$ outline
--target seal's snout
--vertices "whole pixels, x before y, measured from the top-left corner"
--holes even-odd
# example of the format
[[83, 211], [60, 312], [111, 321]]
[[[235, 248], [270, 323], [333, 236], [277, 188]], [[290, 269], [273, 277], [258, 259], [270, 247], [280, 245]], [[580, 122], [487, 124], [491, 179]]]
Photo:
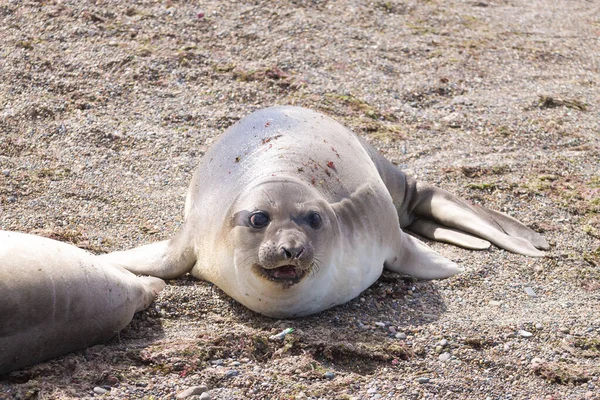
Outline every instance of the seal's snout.
[[280, 237], [275, 240], [265, 242], [261, 244], [259, 251], [258, 263], [254, 267], [254, 271], [260, 276], [273, 282], [277, 282], [285, 287], [288, 287], [301, 281], [311, 270], [314, 260], [314, 252], [308, 240], [297, 235], [293, 236], [288, 233], [288, 237]]

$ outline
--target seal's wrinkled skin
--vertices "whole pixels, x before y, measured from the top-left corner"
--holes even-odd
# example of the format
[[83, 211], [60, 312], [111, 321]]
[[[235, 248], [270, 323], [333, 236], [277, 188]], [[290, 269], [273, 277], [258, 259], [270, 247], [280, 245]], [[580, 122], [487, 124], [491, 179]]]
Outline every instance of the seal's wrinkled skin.
[[97, 257], [72, 245], [41, 237], [21, 233], [0, 231], [0, 374], [106, 341], [125, 327], [132, 319], [134, 313], [148, 307], [165, 284], [162, 280], [151, 277], [140, 278], [121, 268], [113, 266]]
[[273, 317], [296, 317], [315, 313], [350, 300], [367, 288], [380, 276], [383, 268], [425, 279], [444, 278], [459, 273], [462, 269], [401, 229], [406, 229], [429, 238], [473, 249], [486, 249], [493, 243], [507, 250], [531, 256], [540, 256], [549, 246], [541, 236], [509, 216], [471, 204], [443, 190], [418, 182], [407, 176], [349, 130], [327, 116], [299, 107], [274, 107], [255, 112], [229, 128], [204, 156], [193, 178], [187, 195], [184, 226], [172, 239], [131, 250], [101, 256], [107, 262], [120, 265], [133, 272], [173, 279], [188, 272], [194, 276], [214, 283], [235, 299], [254, 311]]

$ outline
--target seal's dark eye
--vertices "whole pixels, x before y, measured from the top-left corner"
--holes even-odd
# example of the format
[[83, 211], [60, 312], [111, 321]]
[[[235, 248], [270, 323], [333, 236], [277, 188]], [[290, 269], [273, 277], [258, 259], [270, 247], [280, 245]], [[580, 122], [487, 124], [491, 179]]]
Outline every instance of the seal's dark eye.
[[307, 217], [307, 221], [309, 225], [312, 229], [319, 229], [322, 225], [322, 220], [320, 216], [317, 212], [310, 212]]
[[259, 211], [252, 213], [249, 218], [249, 222], [250, 226], [257, 229], [265, 227], [270, 222], [269, 215], [264, 212]]

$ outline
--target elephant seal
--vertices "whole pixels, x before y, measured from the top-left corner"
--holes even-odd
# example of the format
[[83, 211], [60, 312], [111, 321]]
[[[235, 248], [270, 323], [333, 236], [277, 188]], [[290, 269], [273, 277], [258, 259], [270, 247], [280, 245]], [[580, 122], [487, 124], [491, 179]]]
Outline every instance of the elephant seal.
[[510, 251], [531, 256], [542, 256], [538, 248], [547, 249], [548, 245], [541, 236], [509, 216], [474, 205], [430, 185], [418, 182], [407, 176], [351, 131], [327, 116], [299, 107], [280, 106], [257, 111], [237, 122], [225, 132], [203, 157], [190, 185], [185, 206], [185, 222], [177, 234], [169, 240], [101, 256], [113, 264], [117, 264], [133, 272], [171, 279], [189, 272], [195, 277], [212, 282], [229, 295], [250, 309], [267, 316], [282, 318], [305, 316], [350, 301], [377, 280], [384, 268], [422, 279], [445, 278], [461, 272], [462, 268], [432, 250], [419, 240], [402, 231], [401, 227], [426, 237], [473, 249], [486, 249], [492, 243]]
[[50, 358], [106, 341], [126, 326], [132, 319], [134, 313], [148, 307], [165, 284], [162, 280], [152, 277], [141, 278], [121, 268], [112, 266], [98, 257], [71, 245], [42, 237], [14, 232], [0, 231], [0, 374], [34, 364]]

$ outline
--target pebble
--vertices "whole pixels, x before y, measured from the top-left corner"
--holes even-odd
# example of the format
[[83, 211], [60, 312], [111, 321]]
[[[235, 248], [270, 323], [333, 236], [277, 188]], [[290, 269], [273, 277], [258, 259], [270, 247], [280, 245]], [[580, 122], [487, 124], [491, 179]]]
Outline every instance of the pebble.
[[451, 358], [451, 354], [449, 352], [445, 352], [441, 354], [440, 354], [438, 358], [439, 360], [443, 362], [447, 361]]
[[397, 339], [404, 340], [408, 337], [407, 336], [405, 333], [400, 332], [395, 335], [396, 340]]
[[211, 399], [210, 395], [206, 392], [205, 392], [200, 395], [199, 400], [209, 400]]
[[527, 295], [531, 297], [537, 297], [537, 295], [534, 290], [530, 287], [525, 287], [525, 289], [524, 289]]
[[501, 306], [502, 304], [502, 302], [500, 301], [491, 300], [487, 303], [491, 306]]
[[532, 337], [533, 335], [533, 333], [524, 330], [520, 330], [516, 333], [520, 336], [526, 338]]
[[530, 363], [532, 368], [536, 368], [540, 365], [546, 362], [545, 360], [541, 358], [536, 357], [532, 359]]
[[8, 170], [3, 170], [2, 173], [4, 176], [9, 177], [10, 175], [10, 171]]
[[239, 375], [239, 371], [235, 370], [228, 370], [225, 375], [226, 378], [231, 378]]
[[107, 391], [107, 390], [101, 387], [94, 387], [93, 392], [99, 395], [105, 394]]
[[201, 385], [202, 386], [197, 386], [191, 387], [185, 390], [184, 390], [176, 395], [176, 399], [183, 399], [192, 396], [203, 394], [208, 391], [208, 390], [207, 386]]
[[421, 384], [425, 384], [430, 382], [431, 379], [426, 377], [421, 377], [417, 379], [417, 382]]
[[445, 339], [443, 339], [437, 344], [442, 347], [446, 347], [448, 345], [448, 341]]
[[335, 375], [333, 372], [329, 371], [327, 372], [325, 372], [323, 376], [325, 376], [323, 377], [330, 380], [332, 379], [336, 376]]
[[565, 327], [561, 327], [560, 329], [559, 327], [559, 330], [561, 333], [568, 334], [570, 333], [570, 329]]
[[15, 196], [8, 196], [7, 200], [9, 203], [13, 203], [17, 201], [15, 200], [17, 200]]
[[543, 324], [541, 323], [536, 323], [535, 326], [536, 329], [539, 330], [543, 329]]
[[373, 394], [377, 392], [377, 388], [371, 388], [367, 390], [367, 394]]
[[381, 322], [375, 322], [375, 324], [376, 326], [384, 328], [386, 325], [385, 323]]

